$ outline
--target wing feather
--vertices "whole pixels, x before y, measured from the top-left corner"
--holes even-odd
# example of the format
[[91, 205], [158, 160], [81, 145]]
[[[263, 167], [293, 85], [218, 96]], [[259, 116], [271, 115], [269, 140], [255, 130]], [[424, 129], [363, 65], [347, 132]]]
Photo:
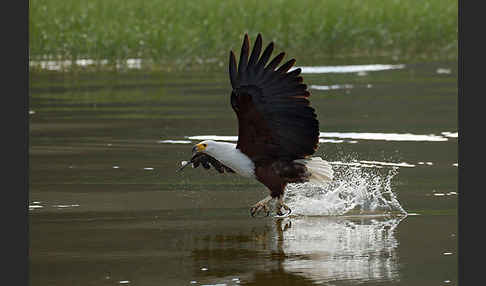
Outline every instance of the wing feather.
[[257, 77], [261, 76], [267, 63], [273, 51], [274, 45], [272, 41], [265, 49], [261, 57], [256, 66], [256, 70], [255, 72]]
[[238, 82], [238, 75], [236, 61], [233, 51], [230, 51], [229, 66], [230, 81], [233, 88], [235, 88], [239, 87]]
[[252, 66], [253, 67], [256, 63], [260, 55], [262, 47], [262, 39], [260, 34], [259, 33], [256, 40], [250, 58], [248, 62], [248, 66]]
[[265, 69], [265, 72], [270, 74], [274, 74], [274, 71], [277, 66], [278, 66], [285, 56], [285, 53], [283, 52], [281, 52], [269, 63]]
[[241, 82], [245, 82], [247, 77], [247, 70], [249, 51], [249, 39], [247, 34], [245, 34], [244, 40], [242, 45], [238, 67], [238, 73]]
[[300, 69], [302, 68], [299, 68], [295, 69], [291, 71], [284, 75], [284, 78], [290, 78], [299, 76], [302, 70]]
[[261, 55], [262, 45], [262, 39], [259, 33], [256, 40], [250, 56], [249, 38], [246, 33], [242, 45], [238, 68], [236, 65], [236, 58], [231, 51], [229, 67], [231, 84], [233, 88], [231, 95], [231, 103], [237, 115], [239, 127], [237, 148], [254, 160], [266, 160], [270, 158], [275, 158], [292, 160], [312, 155], [318, 147], [319, 125], [315, 111], [310, 105], [308, 98], [310, 94], [300, 75], [301, 68], [291, 70], [295, 63], [295, 59], [291, 59], [278, 67], [286, 55], [282, 51], [269, 62], [274, 46], [273, 42], [268, 44]]
[[282, 74], [288, 73], [286, 72], [294, 65], [296, 61], [295, 59], [292, 59], [288, 61], [280, 67], [278, 68], [276, 72]]

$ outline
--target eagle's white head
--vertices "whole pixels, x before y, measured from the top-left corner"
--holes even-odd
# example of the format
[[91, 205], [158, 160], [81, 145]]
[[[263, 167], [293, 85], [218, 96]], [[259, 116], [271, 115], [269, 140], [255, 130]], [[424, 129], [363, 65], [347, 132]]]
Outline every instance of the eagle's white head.
[[211, 140], [206, 140], [194, 145], [194, 146], [192, 150], [193, 154], [198, 153], [205, 153], [216, 158], [217, 158], [218, 151], [220, 149], [219, 145], [224, 142], [218, 142]]

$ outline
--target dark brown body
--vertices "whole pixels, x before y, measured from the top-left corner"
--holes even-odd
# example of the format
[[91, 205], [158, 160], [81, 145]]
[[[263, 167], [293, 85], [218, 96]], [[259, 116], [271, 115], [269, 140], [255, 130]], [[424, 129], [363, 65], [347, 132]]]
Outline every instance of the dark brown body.
[[270, 190], [272, 198], [277, 198], [283, 195], [285, 187], [289, 183], [300, 183], [307, 182], [311, 174], [308, 171], [306, 167], [302, 164], [289, 161], [263, 161], [255, 163], [255, 172], [256, 178]]

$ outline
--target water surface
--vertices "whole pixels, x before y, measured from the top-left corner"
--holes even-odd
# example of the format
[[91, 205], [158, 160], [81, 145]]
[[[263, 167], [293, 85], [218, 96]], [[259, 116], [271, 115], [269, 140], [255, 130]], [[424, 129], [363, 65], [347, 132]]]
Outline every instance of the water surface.
[[210, 73], [179, 72], [171, 73], [146, 72], [137, 69], [116, 73], [90, 72], [62, 73], [55, 71], [30, 74], [29, 205], [30, 285], [353, 285], [359, 283], [369, 285], [457, 285], [457, 169], [457, 69], [455, 63], [442, 62], [422, 64], [369, 64], [360, 69], [356, 66], [316, 67], [303, 75], [312, 93], [311, 99], [320, 120], [320, 147], [316, 154], [331, 162], [339, 178], [330, 187], [318, 189], [291, 187], [287, 199], [298, 216], [282, 219], [249, 217], [249, 206], [268, 194], [259, 182], [210, 170], [186, 168], [182, 173], [175, 173], [181, 161], [189, 158], [192, 144], [208, 138], [232, 142], [237, 138], [237, 123], [229, 102], [230, 89], [226, 71]]

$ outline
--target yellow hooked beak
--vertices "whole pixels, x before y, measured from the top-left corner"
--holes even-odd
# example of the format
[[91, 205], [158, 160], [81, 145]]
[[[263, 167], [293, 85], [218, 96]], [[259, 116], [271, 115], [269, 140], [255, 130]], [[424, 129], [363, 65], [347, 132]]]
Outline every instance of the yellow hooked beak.
[[197, 144], [193, 147], [192, 152], [193, 154], [199, 152], [201, 152], [205, 150], [207, 146], [207, 144], [204, 144], [200, 143], [198, 144]]

